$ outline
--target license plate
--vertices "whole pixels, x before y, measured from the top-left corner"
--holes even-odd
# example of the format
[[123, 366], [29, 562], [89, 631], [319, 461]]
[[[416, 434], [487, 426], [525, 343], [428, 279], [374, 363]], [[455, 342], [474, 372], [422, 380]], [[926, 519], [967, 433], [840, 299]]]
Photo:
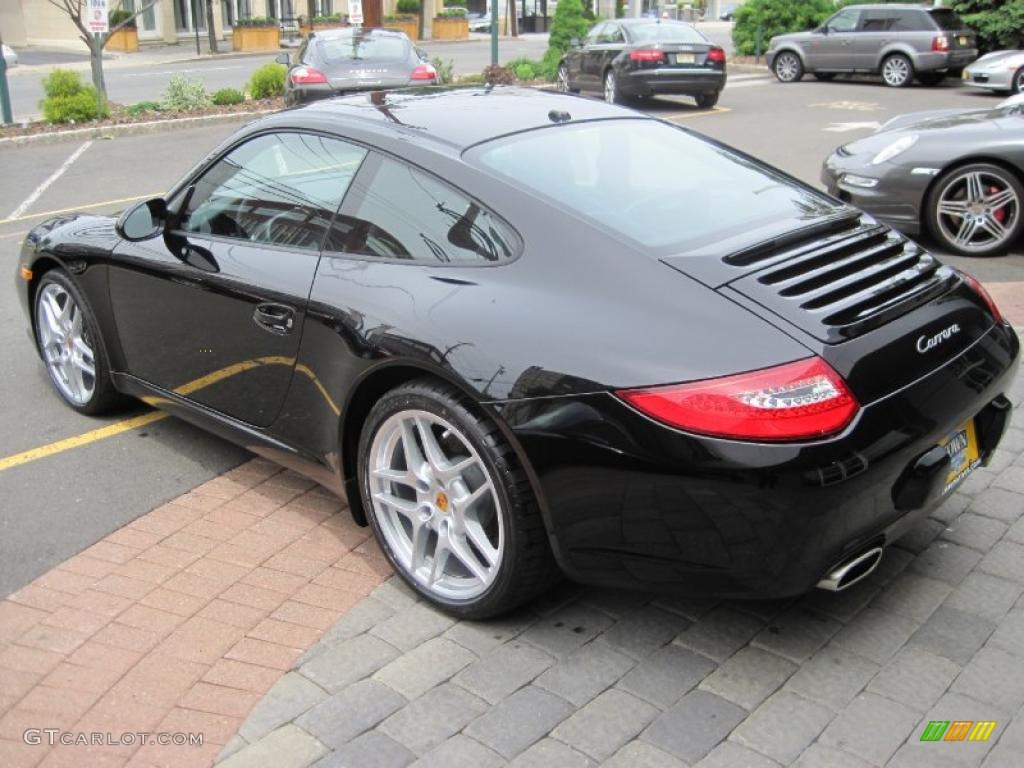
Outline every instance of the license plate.
[[946, 449], [950, 462], [950, 468], [946, 478], [943, 494], [947, 493], [957, 486], [973, 471], [979, 466], [980, 462], [977, 436], [973, 418], [951, 434], [941, 443]]
[[675, 64], [693, 64], [695, 61], [695, 55], [692, 53], [676, 53], [675, 56]]
[[961, 36], [957, 39], [959, 39], [959, 45], [965, 48], [968, 44], [968, 37], [964, 36]]

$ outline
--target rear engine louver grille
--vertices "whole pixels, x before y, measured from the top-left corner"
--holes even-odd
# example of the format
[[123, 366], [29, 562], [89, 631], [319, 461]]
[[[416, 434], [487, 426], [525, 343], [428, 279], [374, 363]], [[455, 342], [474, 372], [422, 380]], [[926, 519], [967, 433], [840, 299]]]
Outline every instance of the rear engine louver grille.
[[726, 258], [744, 258], [748, 264], [762, 262], [762, 269], [732, 283], [732, 288], [821, 339], [833, 343], [856, 336], [909, 311], [947, 290], [953, 281], [953, 272], [918, 246], [884, 226], [856, 219], [839, 221], [830, 234], [805, 231], [799, 240], [782, 245], [777, 242], [767, 252], [764, 247]]

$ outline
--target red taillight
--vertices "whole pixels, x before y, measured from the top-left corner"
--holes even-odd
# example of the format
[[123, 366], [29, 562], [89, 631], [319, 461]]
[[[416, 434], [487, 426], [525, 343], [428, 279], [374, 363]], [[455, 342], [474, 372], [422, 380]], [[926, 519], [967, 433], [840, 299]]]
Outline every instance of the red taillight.
[[422, 64], [413, 69], [409, 79], [419, 81], [436, 80], [437, 74], [436, 70], [431, 64]]
[[982, 298], [997, 323], [1003, 322], [1003, 317], [994, 300], [988, 292], [978, 280], [972, 276], [966, 273], [961, 271], [960, 274], [965, 283], [976, 293]]
[[646, 415], [680, 429], [713, 436], [754, 441], [782, 441], [818, 438], [838, 432], [849, 424], [859, 409], [858, 402], [838, 373], [818, 356], [774, 367], [727, 377], [652, 388], [618, 391], [617, 395]]
[[290, 73], [290, 78], [293, 84], [298, 85], [323, 84], [327, 83], [327, 79], [323, 73], [310, 67], [300, 66], [292, 69]]
[[655, 49], [639, 49], [630, 51], [629, 57], [631, 61], [652, 62], [664, 61], [665, 55], [663, 51]]
[[724, 50], [720, 48], [713, 48], [709, 50], [706, 61], [714, 63], [725, 63], [726, 57]]
[[938, 35], [933, 38], [932, 43], [932, 51], [939, 52], [944, 52], [950, 50], [950, 44], [948, 36], [944, 35]]

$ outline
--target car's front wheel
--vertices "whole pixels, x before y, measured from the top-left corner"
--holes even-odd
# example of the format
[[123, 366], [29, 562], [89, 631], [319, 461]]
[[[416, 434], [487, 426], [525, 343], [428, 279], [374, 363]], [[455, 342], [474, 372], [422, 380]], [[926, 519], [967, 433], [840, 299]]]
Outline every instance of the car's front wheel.
[[799, 81], [803, 76], [804, 72], [804, 68], [801, 60], [797, 54], [789, 51], [785, 51], [777, 55], [773, 63], [773, 70], [778, 80], [783, 83], [790, 83]]
[[905, 87], [911, 84], [914, 77], [914, 71], [912, 63], [909, 58], [901, 54], [894, 54], [889, 56], [883, 61], [881, 71], [883, 81], [887, 86], [894, 87]]
[[1005, 250], [1018, 238], [1024, 228], [1022, 205], [1024, 201], [1024, 187], [1014, 174], [1000, 166], [987, 163], [975, 163], [950, 170], [938, 179], [928, 198], [926, 213], [929, 229], [946, 248], [958, 254], [966, 256], [993, 256]]
[[528, 478], [500, 429], [463, 394], [444, 384], [420, 379], [390, 391], [374, 405], [363, 427], [359, 443], [358, 468], [362, 498], [378, 541], [395, 570], [412, 588], [446, 612], [464, 618], [480, 619], [508, 611], [532, 597], [549, 584], [555, 571], [543, 521]]
[[110, 371], [94, 315], [86, 299], [68, 275], [59, 270], [52, 270], [44, 274], [36, 288], [34, 296], [34, 313], [37, 344], [53, 385], [66, 404], [83, 414], [98, 414], [107, 410], [118, 401], [118, 395], [111, 382]]
[[711, 93], [700, 94], [695, 97], [697, 106], [703, 109], [709, 109], [714, 107], [719, 100], [720, 92], [713, 92]]

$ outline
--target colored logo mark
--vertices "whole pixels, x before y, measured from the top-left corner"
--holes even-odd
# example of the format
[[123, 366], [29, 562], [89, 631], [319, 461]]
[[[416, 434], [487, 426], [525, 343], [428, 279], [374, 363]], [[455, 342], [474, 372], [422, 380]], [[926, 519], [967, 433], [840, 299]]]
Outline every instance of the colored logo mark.
[[997, 721], [930, 721], [921, 736], [919, 740], [932, 742], [939, 741], [987, 741], [997, 725]]

